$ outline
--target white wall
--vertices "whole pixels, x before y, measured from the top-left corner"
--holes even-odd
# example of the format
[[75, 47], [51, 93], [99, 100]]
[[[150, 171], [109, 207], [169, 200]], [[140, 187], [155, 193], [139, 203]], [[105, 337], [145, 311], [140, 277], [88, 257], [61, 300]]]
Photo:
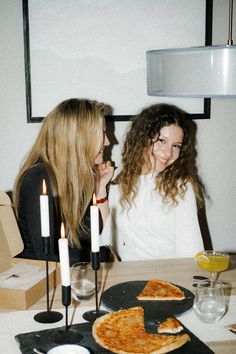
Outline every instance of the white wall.
[[0, 142], [1, 146], [0, 153], [1, 170], [0, 175], [0, 188], [5, 191], [12, 190], [15, 177], [19, 168], [20, 162], [34, 140], [40, 125], [38, 124], [27, 124], [26, 115], [24, 67], [23, 34], [22, 4], [22, 0], [1, 0], [0, 3]]
[[[213, 243], [214, 248], [236, 252], [236, 219], [235, 215], [236, 195], [236, 144], [234, 136], [236, 132], [236, 99], [213, 99], [212, 104], [211, 120], [197, 120], [198, 162], [200, 175], [205, 183], [211, 200], [207, 202], [206, 210], [209, 229]], [[40, 123], [27, 124], [26, 119], [24, 65], [21, 0], [0, 0], [0, 142], [1, 146], [0, 153], [1, 170], [0, 175], [0, 189], [5, 191], [12, 190], [14, 182], [21, 160], [32, 144], [40, 127]], [[220, 44], [225, 44], [227, 37], [227, 24], [221, 23], [226, 29], [214, 28], [214, 42]], [[128, 124], [127, 122], [115, 122], [115, 135], [117, 140], [122, 142], [124, 132]], [[222, 20], [222, 7], [226, 5], [225, 0], [214, 0], [215, 5], [216, 17]], [[113, 147], [112, 157], [119, 165], [121, 144]]]

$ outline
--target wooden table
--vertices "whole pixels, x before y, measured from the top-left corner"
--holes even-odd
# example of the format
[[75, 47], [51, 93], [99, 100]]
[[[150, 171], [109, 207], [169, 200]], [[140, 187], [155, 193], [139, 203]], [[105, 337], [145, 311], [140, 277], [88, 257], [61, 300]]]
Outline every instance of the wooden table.
[[[99, 272], [99, 276], [101, 280], [101, 291], [102, 291], [117, 283], [134, 280], [162, 279], [182, 286], [194, 292], [193, 281], [193, 275], [202, 275], [207, 276], [207, 273], [199, 269], [193, 260], [194, 259], [174, 259], [164, 260], [129, 262], [122, 262], [106, 263], [102, 264]], [[208, 346], [217, 354], [229, 354], [236, 353], [236, 335], [234, 340], [207, 342]], [[228, 270], [223, 272], [219, 275], [219, 280], [231, 283], [232, 288], [231, 295], [236, 295], [236, 256], [232, 256], [230, 266]], [[53, 305], [52, 309], [60, 308], [62, 307], [61, 298], [61, 286], [58, 286], [54, 291], [50, 292], [50, 298], [53, 298]], [[42, 310], [46, 309], [46, 295], [36, 303], [28, 310], [33, 310], [37, 309]], [[95, 306], [93, 297], [91, 300], [81, 303], [80, 306]]]

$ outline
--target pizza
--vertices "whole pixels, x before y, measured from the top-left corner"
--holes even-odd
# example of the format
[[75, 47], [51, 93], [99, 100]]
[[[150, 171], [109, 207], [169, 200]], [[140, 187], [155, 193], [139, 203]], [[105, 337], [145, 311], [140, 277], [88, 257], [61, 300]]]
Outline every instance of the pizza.
[[137, 296], [138, 300], [181, 300], [185, 299], [185, 295], [183, 291], [181, 290], [176, 286], [168, 282], [161, 280], [149, 280], [139, 295]]
[[174, 335], [168, 335], [148, 333], [145, 331], [144, 320], [144, 311], [142, 307], [139, 306], [127, 309], [120, 310], [114, 313], [109, 313], [98, 318], [94, 323], [92, 329], [92, 333], [95, 340], [102, 347], [114, 353], [123, 354], [162, 354], [167, 353], [184, 345], [190, 338], [188, 334]]
[[158, 333], [170, 333], [172, 334], [177, 333], [183, 330], [183, 328], [179, 321], [176, 318], [172, 317], [168, 317], [167, 319], [159, 324], [158, 329], [157, 328]]

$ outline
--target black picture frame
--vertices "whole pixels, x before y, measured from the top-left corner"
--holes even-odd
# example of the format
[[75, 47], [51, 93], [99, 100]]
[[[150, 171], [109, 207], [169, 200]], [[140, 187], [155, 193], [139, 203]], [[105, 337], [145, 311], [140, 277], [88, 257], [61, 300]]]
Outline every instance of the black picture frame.
[[[32, 117], [32, 102], [31, 79], [31, 72], [30, 49], [29, 22], [28, 0], [22, 0], [23, 16], [23, 27], [24, 49], [25, 73], [26, 106], [27, 114], [27, 123], [38, 123], [42, 121], [44, 117]], [[212, 45], [212, 30], [213, 8], [213, 0], [206, 0], [205, 25], [205, 45]], [[189, 114], [191, 119], [210, 119], [211, 109], [211, 98], [203, 98], [203, 113], [195, 113]], [[107, 121], [129, 121], [134, 115], [107, 115], [106, 118]]]

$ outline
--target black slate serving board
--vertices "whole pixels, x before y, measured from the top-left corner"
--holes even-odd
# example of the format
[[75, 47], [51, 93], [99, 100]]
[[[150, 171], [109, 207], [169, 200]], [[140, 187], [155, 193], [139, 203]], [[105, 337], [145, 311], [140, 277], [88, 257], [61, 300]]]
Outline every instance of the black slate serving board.
[[[190, 309], [193, 304], [194, 295], [188, 290], [179, 286], [180, 289], [185, 292], [186, 299], [179, 301], [137, 301], [136, 296], [141, 292], [147, 281], [128, 281], [130, 282], [121, 283], [114, 286], [105, 291], [102, 296], [102, 301], [103, 305], [112, 311], [114, 311], [139, 305], [143, 307], [145, 312], [145, 327], [148, 333], [157, 333], [157, 322], [164, 320], [169, 316], [173, 316], [184, 312]], [[92, 323], [86, 323], [71, 325], [68, 336], [63, 327], [34, 332], [19, 334], [15, 337], [23, 354], [32, 354], [34, 348], [46, 352], [57, 345], [67, 343], [81, 345], [85, 347], [93, 354], [112, 353], [98, 345], [94, 340], [92, 336]], [[214, 352], [210, 349], [185, 327], [184, 332], [189, 334], [191, 340], [180, 348], [172, 352], [176, 354], [210, 354]]]
[[104, 292], [101, 299], [103, 305], [109, 310], [113, 312], [122, 309], [138, 306], [143, 306], [145, 313], [145, 324], [146, 322], [146, 318], [149, 320], [160, 319], [181, 314], [192, 308], [193, 304], [194, 296], [192, 292], [187, 289], [177, 285], [185, 294], [185, 300], [167, 301], [139, 301], [137, 297], [144, 287], [148, 281], [129, 281], [127, 282], [120, 283], [111, 287]]
[[[50, 349], [61, 343], [55, 342], [55, 338], [58, 339], [65, 330], [64, 326], [56, 329], [48, 329], [41, 331], [33, 332], [29, 333], [19, 334], [15, 337], [18, 343], [19, 343], [20, 349], [23, 354], [33, 354], [33, 348], [41, 349], [42, 351], [46, 352]], [[92, 336], [92, 323], [84, 323], [82, 324], [71, 325], [71, 331], [77, 331], [84, 336], [82, 339], [77, 341], [73, 341], [72, 340], [73, 344], [77, 344], [81, 345], [85, 347], [89, 350], [91, 354], [100, 354], [111, 353], [110, 351], [106, 350], [98, 345], [94, 340]], [[214, 352], [209, 348], [184, 326], [184, 332], [189, 333], [191, 340], [180, 348], [173, 351], [170, 353], [177, 354], [213, 354]], [[151, 333], [154, 329], [153, 325], [150, 328]], [[68, 340], [66, 343], [68, 344]]]

